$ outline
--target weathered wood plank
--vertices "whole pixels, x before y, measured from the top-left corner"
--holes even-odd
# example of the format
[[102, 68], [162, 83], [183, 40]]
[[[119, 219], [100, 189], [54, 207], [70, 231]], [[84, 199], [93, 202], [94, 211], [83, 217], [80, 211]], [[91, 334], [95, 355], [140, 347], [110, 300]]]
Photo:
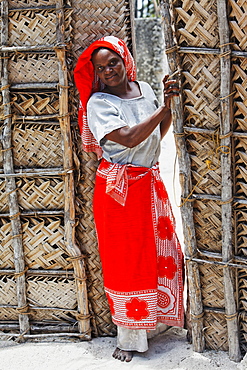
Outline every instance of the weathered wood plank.
[[[80, 250], [75, 241], [75, 218], [74, 195], [74, 179], [72, 171], [68, 171], [67, 175], [64, 176], [65, 199], [64, 219], [65, 225], [65, 242], [68, 252], [72, 257], [72, 261], [75, 271], [77, 291], [78, 307], [78, 320], [80, 333], [86, 333], [86, 337], [90, 339], [90, 318], [88, 306], [88, 299], [86, 283], [86, 278], [84, 261], [80, 258], [81, 254]], [[64, 152], [64, 169], [69, 170], [73, 168], [73, 154], [72, 141], [70, 127], [70, 119], [68, 109], [68, 76], [66, 62], [65, 48], [55, 48], [58, 60], [59, 90], [59, 96], [60, 106], [59, 111], [60, 115], [59, 119], [61, 130]], [[58, 44], [64, 43], [64, 22], [63, 1], [59, 0], [56, 4], [57, 8], [57, 40]]]
[[[221, 145], [230, 150], [224, 150], [221, 155], [222, 181], [222, 189], [221, 193], [222, 205], [222, 261], [227, 263], [233, 258], [232, 231], [232, 187], [231, 164], [231, 137], [227, 134], [231, 131], [232, 113], [231, 84], [230, 78], [231, 74], [231, 68], [229, 31], [227, 14], [227, 6], [225, 0], [217, 0], [217, 5], [219, 32], [219, 36], [221, 47], [220, 63], [221, 71], [221, 83], [220, 87], [221, 97], [221, 136], [222, 134]], [[223, 270], [224, 283], [225, 305], [228, 332], [229, 354], [230, 359], [234, 361], [240, 361], [241, 358], [239, 342], [239, 333], [237, 311], [235, 299], [235, 287], [231, 267], [225, 266]]]
[[[183, 227], [183, 231], [185, 247], [185, 255], [189, 258], [187, 261], [187, 272], [190, 306], [190, 314], [192, 326], [192, 339], [194, 351], [202, 352], [205, 346], [205, 342], [203, 332], [203, 309], [200, 285], [200, 277], [197, 263], [192, 260], [193, 256], [197, 254], [197, 249], [193, 216], [193, 207], [190, 202], [186, 202], [181, 208], [181, 212]], [[182, 198], [186, 199], [191, 190], [191, 179], [190, 174], [191, 172], [189, 156], [187, 152], [185, 139], [183, 131], [183, 112], [182, 103], [180, 97], [173, 98], [172, 108], [173, 122], [175, 134], [175, 138], [179, 164], [179, 176], [181, 187], [181, 192]], [[172, 74], [179, 70], [179, 63], [177, 50], [174, 46], [174, 37], [171, 27], [170, 4], [169, 0], [161, 0], [160, 5], [166, 45], [168, 62], [170, 70], [170, 74]]]
[[[6, 176], [6, 192], [8, 195], [9, 207], [12, 231], [15, 270], [16, 272], [16, 282], [17, 298], [19, 313], [20, 334], [29, 333], [30, 328], [29, 325], [29, 318], [27, 314], [26, 284], [25, 283], [25, 265], [22, 238], [22, 228], [20, 218], [20, 213], [17, 195], [15, 178]], [[1, 86], [3, 103], [4, 117], [4, 121], [2, 129], [2, 136], [3, 158], [4, 158], [3, 165], [4, 173], [6, 174], [15, 172], [14, 171], [11, 134], [12, 127], [11, 110], [8, 77], [8, 55], [4, 54], [1, 60]], [[8, 41], [8, 0], [3, 0], [1, 3], [2, 27], [1, 34], [1, 41], [2, 45], [7, 45]]]

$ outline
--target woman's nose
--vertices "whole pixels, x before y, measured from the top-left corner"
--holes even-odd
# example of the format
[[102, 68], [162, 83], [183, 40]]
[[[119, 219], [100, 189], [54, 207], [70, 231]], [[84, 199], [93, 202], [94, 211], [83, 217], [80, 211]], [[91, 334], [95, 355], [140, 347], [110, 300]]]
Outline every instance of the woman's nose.
[[106, 67], [105, 68], [105, 73], [107, 74], [112, 72], [112, 67], [108, 66]]

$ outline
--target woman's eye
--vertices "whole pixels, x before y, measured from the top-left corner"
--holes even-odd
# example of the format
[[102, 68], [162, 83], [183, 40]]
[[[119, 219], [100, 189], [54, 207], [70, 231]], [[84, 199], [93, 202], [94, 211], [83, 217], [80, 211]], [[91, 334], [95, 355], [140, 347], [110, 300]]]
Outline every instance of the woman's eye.
[[103, 71], [103, 67], [97, 67], [97, 69], [99, 72]]

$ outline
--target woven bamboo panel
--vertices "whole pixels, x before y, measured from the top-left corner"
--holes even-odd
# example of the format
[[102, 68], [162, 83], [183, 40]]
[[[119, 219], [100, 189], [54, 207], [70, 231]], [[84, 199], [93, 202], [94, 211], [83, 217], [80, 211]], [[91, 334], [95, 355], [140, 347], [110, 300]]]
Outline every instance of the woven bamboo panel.
[[35, 269], [39, 268], [46, 269], [67, 269], [72, 268], [72, 265], [65, 259], [69, 257], [66, 251], [66, 247], [64, 243], [64, 230], [62, 222], [62, 218], [55, 217], [41, 218], [30, 217], [22, 220], [23, 224], [23, 237], [25, 261], [27, 265], [30, 269]]
[[219, 81], [220, 77], [219, 70], [219, 59], [209, 55], [186, 54], [182, 58], [181, 62], [183, 71], [183, 91], [185, 100], [184, 104], [185, 116], [187, 120], [186, 124], [189, 125], [193, 124], [199, 127], [206, 127], [209, 129], [216, 129], [219, 125], [219, 116], [218, 118], [220, 100], [219, 99]]
[[239, 315], [240, 317], [240, 326], [241, 344], [242, 350], [247, 353], [247, 347], [246, 343], [247, 337], [247, 318], [246, 314], [247, 306], [247, 287], [246, 270], [241, 270], [240, 268], [239, 273], [239, 292], [238, 290], [240, 305], [239, 309], [240, 313]]
[[72, 0], [71, 2], [74, 10], [72, 17], [73, 17], [72, 27], [77, 30], [77, 31], [74, 37], [73, 44], [73, 51], [78, 57], [85, 47], [89, 46], [90, 43], [101, 37], [108, 35], [114, 35], [125, 40], [131, 47], [131, 35], [130, 12], [129, 3], [124, 0], [114, 0], [110, 1], [104, 0], [100, 0], [96, 2], [92, 0], [86, 2], [82, 0]]
[[8, 207], [8, 201], [5, 187], [6, 185], [5, 180], [1, 179], [0, 180], [0, 212], [3, 213], [8, 212], [9, 208]]
[[[35, 115], [39, 115], [58, 114], [59, 112], [59, 96], [58, 92], [40, 92], [38, 93], [34, 92], [12, 93], [11, 95], [12, 101], [13, 113], [17, 115], [22, 115], [26, 116], [31, 115], [31, 116]], [[40, 129], [41, 131], [41, 126]]]
[[237, 197], [242, 199], [246, 199], [247, 193], [247, 183], [246, 179], [247, 173], [247, 167], [246, 169], [247, 159], [246, 152], [247, 148], [247, 144], [246, 139], [239, 138], [236, 142], [235, 151], [235, 189]]
[[217, 136], [215, 135], [209, 136], [211, 135], [201, 135], [190, 135], [187, 139], [188, 152], [189, 152], [191, 160], [191, 171], [194, 188], [195, 193], [199, 194], [206, 193], [210, 194], [219, 195], [221, 190], [221, 173], [219, 157], [219, 153], [216, 153], [216, 148], [218, 147], [217, 140]]
[[[12, 276], [0, 276], [0, 289], [2, 293], [1, 292], [0, 299], [0, 305], [7, 305], [5, 304], [13, 305], [17, 305], [16, 290], [16, 281], [14, 277]], [[2, 309], [0, 307], [0, 313]], [[0, 314], [0, 319], [1, 317], [1, 312]]]
[[199, 268], [201, 279], [202, 298], [204, 306], [208, 307], [225, 308], [224, 295], [223, 271], [222, 267], [211, 265], [205, 264], [200, 264]]
[[59, 126], [51, 125], [48, 124], [44, 125], [38, 124], [16, 124], [13, 131], [13, 138], [14, 146], [13, 150], [15, 167], [34, 168], [41, 168], [46, 167], [51, 168], [60, 167], [63, 162], [61, 142], [61, 132]]
[[247, 239], [247, 211], [246, 206], [241, 206], [243, 207], [238, 207], [238, 208], [235, 212], [235, 218], [236, 238], [236, 254], [240, 256], [245, 257], [247, 256], [247, 243], [246, 245]]
[[10, 10], [11, 9], [15, 9], [27, 7], [32, 7], [36, 8], [40, 6], [49, 6], [57, 4], [55, 0], [10, 0], [9, 3]]
[[194, 202], [194, 217], [196, 236], [199, 249], [204, 250], [215, 252], [221, 252], [221, 241], [222, 237], [221, 218], [221, 208], [219, 204], [213, 201], [206, 200], [202, 201], [198, 200]]
[[247, 93], [247, 63], [246, 59], [242, 58], [237, 59], [235, 57], [232, 64], [233, 70], [233, 91], [235, 91], [234, 100], [234, 111], [236, 131], [247, 131], [247, 109], [246, 105]]
[[48, 54], [39, 54], [15, 54], [10, 58], [9, 65], [9, 71], [10, 75], [9, 82], [14, 84], [15, 83], [27, 83], [40, 82], [41, 76], [43, 82], [58, 82], [58, 74], [55, 55]]
[[227, 335], [226, 321], [224, 315], [211, 313], [208, 313], [204, 315], [204, 325], [205, 329], [204, 333], [206, 344], [206, 348], [226, 351], [228, 350]]
[[0, 308], [0, 320], [4, 321], [2, 322], [9, 321], [11, 317], [11, 321], [13, 322], [18, 322], [18, 317], [19, 315], [16, 309], [14, 308]]
[[[9, 45], [11, 46], [36, 45], [47, 45], [56, 44], [56, 14], [55, 10], [22, 10], [22, 11], [9, 12]], [[65, 13], [65, 37], [67, 42], [69, 41], [71, 32], [71, 10], [67, 10]]]
[[[77, 305], [76, 297], [74, 293], [75, 289], [75, 284], [74, 279], [70, 279], [59, 277], [27, 277], [27, 295], [29, 303], [34, 306], [52, 308], [52, 307], [68, 309], [72, 310], [76, 309]], [[60, 293], [65, 292], [62, 294]]]
[[51, 210], [60, 210], [64, 208], [64, 183], [62, 178], [56, 178], [27, 178], [17, 179], [16, 185], [18, 189], [18, 199], [21, 210], [40, 210], [44, 209]]
[[247, 344], [246, 346], [247, 338], [247, 318], [245, 312], [243, 312], [240, 316], [241, 321], [240, 324], [240, 338], [241, 348], [244, 354], [245, 353], [247, 352]]
[[[1, 268], [4, 269], [14, 269], [14, 259], [12, 241], [12, 235], [11, 231], [12, 231], [10, 222], [8, 219], [1, 217], [0, 220], [0, 236], [1, 240], [0, 247], [0, 254]], [[3, 299], [1, 293], [2, 292], [0, 289], [0, 300]]]
[[246, 0], [230, 0], [229, 2], [231, 9], [229, 19], [229, 23], [232, 33], [231, 38], [233, 42], [233, 48], [236, 50], [246, 50], [247, 44], [247, 37], [246, 20], [247, 14], [246, 16], [247, 2]]
[[218, 27], [216, 10], [216, 3], [214, 0], [188, 1], [181, 1], [177, 0], [179, 1], [175, 1], [176, 13], [176, 22], [178, 34], [178, 41], [180, 46], [215, 47], [218, 45]]
[[[30, 317], [32, 320], [39, 321], [47, 320], [76, 322], [76, 313], [77, 301], [74, 293], [75, 289], [74, 279], [63, 278], [59, 277], [27, 277], [27, 295], [30, 308]], [[13, 306], [17, 306], [16, 295], [16, 282], [14, 277], [0, 276], [0, 286], [2, 293], [0, 297], [0, 305], [8, 304]], [[0, 307], [0, 320], [5, 320], [10, 317], [14, 320], [18, 320], [18, 312], [13, 308], [7, 308]], [[32, 306], [40, 308], [38, 309], [33, 309]]]
[[[57, 310], [54, 308], [50, 309], [30, 309], [29, 312], [29, 316], [31, 320], [39, 321], [44, 323], [53, 321], [53, 325], [55, 321], [56, 322], [57, 322], [58, 331], [59, 329], [59, 324], [64, 323], [73, 323], [75, 326], [77, 322], [75, 316], [76, 316], [76, 312], [74, 312], [74, 316], [69, 312], [65, 310]], [[56, 286], [57, 291], [62, 295], [64, 294], [63, 290], [59, 291], [57, 287]]]

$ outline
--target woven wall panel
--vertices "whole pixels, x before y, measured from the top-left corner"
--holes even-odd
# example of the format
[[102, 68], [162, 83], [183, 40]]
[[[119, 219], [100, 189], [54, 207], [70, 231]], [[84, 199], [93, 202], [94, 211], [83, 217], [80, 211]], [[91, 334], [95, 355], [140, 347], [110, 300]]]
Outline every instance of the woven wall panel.
[[40, 12], [32, 11], [11, 12], [9, 20], [9, 43], [11, 46], [18, 45], [46, 44], [56, 44], [56, 15], [54, 11], [45, 10]]
[[[0, 276], [0, 289], [2, 293], [1, 292], [0, 299], [0, 305], [7, 305], [5, 304], [13, 305], [17, 305], [16, 290], [16, 280], [14, 277], [8, 276]], [[1, 308], [0, 307], [0, 312], [1, 312]], [[0, 313], [0, 318], [1, 316], [1, 314]]]
[[[59, 110], [59, 96], [58, 92], [41, 92], [37, 93], [33, 92], [13, 93], [12, 92], [11, 97], [13, 109], [13, 113], [17, 115], [22, 115], [26, 116], [31, 115], [31, 116], [35, 115], [39, 115], [58, 114]], [[52, 128], [49, 129], [52, 130]], [[41, 126], [40, 129], [41, 131]]]
[[247, 193], [247, 183], [246, 179], [247, 173], [247, 154], [246, 156], [247, 144], [246, 139], [242, 138], [240, 138], [236, 141], [235, 150], [235, 186], [237, 198], [246, 199]]
[[219, 72], [219, 59], [209, 55], [185, 54], [182, 59], [183, 77], [183, 90], [185, 102], [184, 103], [184, 111], [187, 122], [186, 123], [187, 125], [194, 124], [198, 127], [206, 127], [209, 129], [216, 129], [219, 125], [218, 117], [220, 100], [219, 99], [219, 81], [220, 77]]
[[199, 135], [194, 135], [187, 138], [187, 145], [191, 160], [191, 170], [192, 180], [194, 187], [195, 193], [199, 194], [206, 193], [210, 194], [219, 195], [221, 191], [221, 173], [219, 157], [219, 153], [215, 153], [215, 149], [217, 148], [217, 137], [213, 135], [211, 136]]
[[27, 277], [27, 296], [30, 303], [35, 306], [46, 307], [53, 307], [69, 309], [74, 310], [77, 306], [77, 302], [76, 297], [74, 293], [75, 289], [75, 284], [74, 279], [69, 279], [57, 277]]
[[206, 342], [206, 347], [210, 349], [220, 350], [227, 351], [228, 349], [227, 334], [226, 321], [224, 315], [211, 313], [209, 314], [209, 313], [204, 315], [204, 325], [205, 329], [204, 333]]
[[114, 35], [125, 40], [130, 47], [131, 45], [131, 35], [130, 12], [128, 1], [122, 0], [113, 0], [110, 2], [107, 0], [100, 0], [96, 2], [92, 0], [86, 1], [80, 0], [78, 1], [72, 0], [73, 14], [73, 21], [72, 23], [73, 29], [78, 30], [74, 36], [73, 45], [73, 51], [76, 55], [78, 57], [85, 47], [89, 46], [90, 43], [101, 37], [108, 35]]
[[236, 254], [239, 256], [243, 257], [247, 257], [247, 210], [245, 205], [243, 206], [238, 208], [235, 212], [235, 224], [236, 236], [235, 234], [236, 240]]
[[32, 218], [22, 219], [23, 227], [23, 237], [25, 261], [31, 270], [39, 268], [46, 269], [67, 269], [73, 266], [65, 259], [69, 257], [64, 242], [64, 229], [62, 223], [62, 219], [57, 217], [41, 218]]
[[234, 42], [233, 47], [236, 50], [246, 50], [247, 46], [247, 36], [246, 21], [246, 17], [247, 1], [245, 0], [230, 0], [229, 3], [231, 7], [231, 9], [229, 17], [229, 24], [232, 32], [231, 37], [232, 41]]
[[[188, 242], [188, 265], [195, 255], [194, 262], [201, 260], [197, 267], [200, 278], [202, 300], [197, 314], [192, 312], [192, 325], [199, 319], [203, 329], [203, 334], [208, 348], [228, 350], [236, 361], [239, 357], [237, 336], [233, 338], [229, 328], [234, 324], [235, 332], [239, 331], [241, 341], [240, 348], [246, 352], [247, 323], [244, 313], [247, 308], [246, 279], [246, 269], [241, 270], [241, 264], [247, 265], [247, 252], [246, 248], [247, 222], [246, 204], [247, 188], [247, 81], [247, 64], [246, 53], [247, 0], [232, 0], [222, 3], [222, 8], [216, 9], [219, 2], [207, 0], [199, 1], [176, 0], [168, 2], [172, 9], [171, 16], [174, 28], [171, 33], [177, 41], [167, 49], [172, 71], [176, 68], [181, 70], [181, 108], [184, 117], [177, 119], [178, 137], [182, 130], [179, 120], [182, 119], [186, 147], [181, 157], [182, 173], [185, 167], [191, 183], [185, 185], [184, 194], [189, 194], [191, 208], [186, 204], [193, 213], [192, 229], [196, 237], [196, 244]], [[229, 307], [229, 296], [225, 296], [231, 286], [231, 302], [235, 301], [236, 306]], [[190, 275], [189, 282], [193, 281], [193, 289], [198, 289], [198, 281]], [[228, 25], [230, 30], [229, 39], [222, 43]], [[184, 166], [185, 153], [189, 158], [189, 167]], [[234, 267], [227, 266], [223, 267], [227, 257]], [[222, 14], [226, 9], [227, 13], [222, 19], [218, 19], [218, 14]], [[227, 86], [228, 80], [230, 84], [229, 92]], [[181, 146], [177, 151], [181, 155]], [[225, 286], [228, 278], [229, 287]], [[226, 314], [232, 310], [232, 315]], [[202, 310], [205, 314], [202, 320]]]
[[[23, 11], [9, 12], [9, 45], [11, 46], [36, 45], [47, 45], [56, 44], [56, 14], [55, 10], [27, 10], [29, 11], [21, 10]], [[68, 43], [70, 39], [71, 29], [70, 22], [71, 24], [71, 10], [67, 10], [65, 13], [65, 38]]]
[[11, 321], [13, 322], [16, 322], [17, 324], [19, 315], [16, 309], [14, 308], [0, 308], [0, 320], [4, 322], [9, 321], [11, 317]]
[[194, 217], [196, 236], [199, 249], [204, 250], [215, 252], [221, 252], [222, 248], [221, 247], [222, 232], [221, 225], [221, 209], [220, 205], [213, 201], [206, 200], [202, 201], [198, 200], [194, 202]]
[[62, 178], [32, 178], [22, 178], [17, 180], [16, 184], [18, 188], [18, 199], [21, 210], [40, 210], [44, 209], [51, 210], [60, 210], [64, 208], [64, 183]]
[[216, 6], [216, 2], [212, 0], [200, 1], [175, 1], [176, 11], [176, 21], [178, 36], [179, 45], [184, 46], [211, 47], [216, 47], [218, 43], [218, 30], [217, 23]]
[[[86, 256], [87, 284], [93, 335], [116, 335], [115, 327], [112, 323], [108, 304], [104, 293], [101, 269], [92, 211], [92, 200], [96, 168], [98, 164], [95, 155], [83, 153], [77, 126], [77, 114], [79, 103], [78, 93], [74, 86], [73, 71], [79, 55], [91, 42], [102, 36], [112, 34], [124, 39], [132, 47], [130, 5], [126, 0], [102, 1], [63, 1], [64, 8], [65, 52], [68, 71], [68, 86], [64, 86], [59, 69], [59, 61], [56, 56], [55, 44], [63, 42], [57, 31], [57, 17], [62, 15], [55, 0], [9, 0], [8, 35], [8, 46], [12, 46], [14, 50], [8, 53], [8, 80], [10, 84], [10, 101], [7, 106], [11, 108], [12, 126], [10, 150], [13, 157], [14, 171], [28, 173], [28, 175], [16, 176], [17, 200], [20, 213], [15, 213], [13, 221], [20, 217], [21, 234], [15, 234], [23, 249], [24, 257], [24, 267], [29, 270], [26, 276], [27, 301], [28, 307], [24, 306], [31, 324], [44, 325], [49, 332], [49, 325], [56, 325], [59, 333], [59, 323], [73, 325], [73, 331], [80, 330], [77, 313], [82, 309], [81, 296], [77, 295], [78, 286], [83, 284], [77, 284], [78, 276], [71, 275], [75, 263], [70, 261], [65, 238], [64, 216], [68, 217], [65, 202], [69, 195], [65, 193], [66, 170], [74, 173], [76, 189], [76, 231], [77, 245]], [[2, 241], [0, 248], [1, 269], [16, 269], [13, 248], [13, 224], [8, 216], [11, 210], [6, 192], [6, 180], [0, 180], [0, 237]], [[74, 167], [64, 168], [67, 158], [64, 153], [64, 144], [59, 122], [61, 110], [66, 108], [62, 99], [61, 88], [67, 89], [69, 98], [68, 112], [64, 114], [64, 121], [71, 117], [73, 132], [73, 142], [68, 142], [73, 148]], [[18, 325], [19, 314], [16, 300], [11, 300], [12, 304], [6, 302], [6, 307], [0, 309], [0, 320]], [[15, 292], [8, 287], [13, 287], [16, 282], [8, 270], [2, 280], [11, 293]], [[0, 170], [3, 174], [3, 158], [7, 159], [0, 145]], [[4, 118], [2, 104], [0, 110], [0, 127]], [[32, 270], [39, 270], [41, 275], [34, 278]], [[0, 303], [7, 301], [0, 293]], [[57, 269], [63, 277], [54, 276]], [[69, 278], [65, 277], [66, 271], [70, 271]], [[39, 307], [36, 311], [33, 306]]]
[[233, 76], [233, 91], [235, 91], [234, 100], [234, 109], [235, 123], [236, 131], [245, 131], [246, 133], [247, 127], [247, 109], [246, 105], [247, 87], [247, 60], [243, 58], [238, 58], [240, 59], [233, 58], [232, 64]]
[[[4, 269], [13, 269], [14, 267], [14, 259], [12, 241], [12, 233], [11, 224], [9, 220], [7, 218], [1, 217], [0, 220], [0, 237], [1, 241], [0, 246], [0, 254], [1, 268]], [[1, 298], [1, 293], [0, 296]]]
[[200, 264], [199, 269], [201, 278], [201, 282], [202, 294], [203, 305], [208, 307], [225, 308], [224, 295], [223, 271], [222, 267], [211, 265], [205, 264]]
[[247, 339], [247, 317], [246, 313], [247, 307], [247, 287], [246, 270], [243, 270], [239, 269], [239, 288], [238, 292], [240, 305], [239, 308], [240, 326], [241, 346], [244, 352], [246, 352], [247, 351], [247, 347], [246, 343]]
[[51, 168], [60, 167], [63, 162], [61, 140], [61, 132], [59, 126], [49, 125], [41, 125], [37, 124], [16, 124], [13, 131], [13, 138], [14, 146], [13, 150], [14, 156], [14, 163], [16, 168]]
[[41, 78], [43, 82], [58, 82], [58, 72], [56, 62], [57, 61], [55, 55], [43, 54], [23, 54], [19, 55], [17, 54], [12, 57], [9, 62], [9, 71], [10, 75], [9, 82], [14, 84], [15, 83], [27, 83], [40, 82]]
[[[75, 325], [76, 327], [77, 322], [76, 317], [75, 319], [76, 313], [74, 313], [75, 316], [71, 315], [68, 311], [64, 310], [57, 310], [54, 308], [50, 309], [31, 309], [29, 310], [29, 314], [30, 320], [35, 321], [42, 322], [44, 326], [46, 322], [54, 324], [57, 324], [57, 332], [59, 332], [59, 325], [62, 323], [71, 323]], [[60, 295], [64, 294], [63, 290], [59, 291]]]
[[54, 0], [10, 0], [9, 3], [10, 10], [11, 9], [15, 9], [27, 7], [32, 7], [36, 8], [40, 6], [49, 6], [54, 5], [55, 7], [56, 1]]
[[6, 192], [6, 184], [5, 180], [1, 179], [0, 180], [0, 211], [1, 213], [5, 213], [8, 212], [9, 208], [8, 204], [8, 200]]

